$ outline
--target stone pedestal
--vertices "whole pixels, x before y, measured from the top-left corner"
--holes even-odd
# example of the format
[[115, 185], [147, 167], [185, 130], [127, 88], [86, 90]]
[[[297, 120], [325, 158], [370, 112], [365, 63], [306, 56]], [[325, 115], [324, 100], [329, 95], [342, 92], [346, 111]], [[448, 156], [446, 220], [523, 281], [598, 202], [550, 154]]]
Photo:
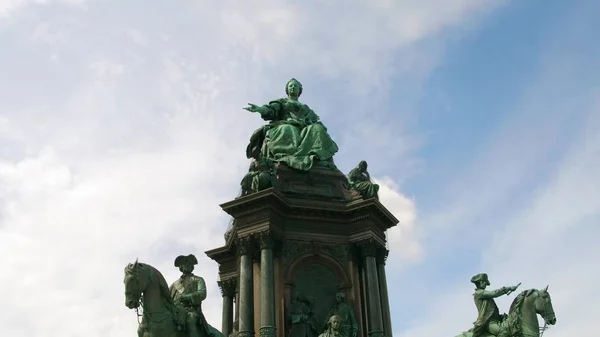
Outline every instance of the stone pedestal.
[[328, 313], [335, 303], [336, 293], [343, 292], [354, 310], [359, 327], [358, 336], [392, 337], [384, 260], [387, 255], [385, 231], [397, 224], [398, 220], [376, 199], [364, 200], [347, 190], [347, 183], [341, 173], [325, 169], [314, 169], [307, 173], [300, 173], [283, 168], [278, 170], [278, 186], [239, 198], [220, 206], [234, 218], [233, 229], [224, 246], [205, 252], [218, 263], [220, 281], [235, 280], [239, 291], [238, 299], [235, 314], [231, 314], [231, 301], [224, 295], [223, 331], [230, 331], [232, 317], [239, 317], [239, 337], [262, 336], [287, 337], [291, 324], [289, 315], [293, 298], [300, 292], [313, 300], [313, 311], [319, 335], [323, 330]]

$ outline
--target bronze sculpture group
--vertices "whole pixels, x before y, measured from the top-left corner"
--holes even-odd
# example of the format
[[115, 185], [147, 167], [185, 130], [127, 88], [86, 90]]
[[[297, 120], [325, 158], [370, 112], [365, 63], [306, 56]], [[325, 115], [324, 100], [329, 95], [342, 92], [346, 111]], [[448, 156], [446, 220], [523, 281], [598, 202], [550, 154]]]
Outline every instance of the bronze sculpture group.
[[[338, 147], [314, 111], [298, 100], [303, 90], [302, 84], [294, 78], [286, 83], [285, 91], [288, 97], [278, 99], [261, 106], [250, 104], [244, 109], [259, 114], [268, 124], [253, 132], [245, 153], [251, 161], [249, 171], [241, 181], [242, 197], [274, 186], [278, 166], [283, 164], [295, 170], [306, 172], [315, 167], [338, 170], [333, 161], [334, 154], [338, 151]], [[223, 337], [222, 333], [210, 325], [205, 319], [201, 305], [207, 294], [204, 280], [192, 273], [198, 261], [193, 255], [176, 257], [174, 264], [183, 274], [169, 287], [162, 274], [152, 266], [138, 262], [127, 265], [125, 269], [125, 304], [128, 308], [142, 311], [138, 329], [138, 337]], [[479, 315], [472, 328], [456, 337], [540, 337], [548, 326], [557, 323], [548, 288], [540, 290], [533, 289], [522, 291], [514, 300], [507, 315], [500, 312], [493, 298], [513, 293], [519, 286], [504, 287], [494, 290], [485, 290], [490, 283], [486, 273], [474, 275], [471, 281], [475, 286], [474, 301]], [[289, 328], [285, 333], [285, 337], [359, 337], [359, 325], [352, 306], [342, 291], [335, 295], [335, 304], [324, 321], [319, 324], [313, 313], [314, 299], [299, 293], [293, 299], [290, 308], [286, 308]], [[363, 159], [347, 176], [348, 187], [364, 199], [378, 198], [379, 186], [373, 182], [367, 170], [368, 164]], [[237, 337], [239, 327], [236, 320], [230, 337]], [[544, 319], [544, 326], [540, 327], [537, 315]]]
[[142, 308], [141, 319], [138, 328], [138, 337], [224, 337], [222, 333], [208, 324], [203, 314], [201, 306], [202, 302], [206, 297], [206, 286], [202, 277], [197, 276], [192, 273], [197, 261], [196, 257], [192, 254], [185, 256], [178, 256], [173, 264], [180, 269], [183, 275], [169, 287], [164, 277], [158, 270], [151, 266], [137, 261], [126, 266], [124, 279], [125, 291], [125, 304], [128, 308], [137, 310]]
[[357, 337], [358, 333], [358, 323], [353, 308], [348, 302], [344, 293], [340, 292], [335, 295], [336, 303], [329, 312], [323, 324], [319, 326], [312, 310], [314, 305], [314, 299], [308, 297], [301, 293], [296, 294], [290, 309], [290, 314], [288, 318], [291, 326], [286, 336], [289, 337], [350, 337]]
[[[473, 323], [474, 327], [456, 337], [538, 337], [545, 331], [548, 326], [556, 324], [556, 317], [554, 312], [550, 295], [547, 287], [542, 290], [533, 289], [522, 291], [512, 302], [508, 315], [500, 313], [494, 299], [501, 296], [510, 294], [516, 290], [519, 285], [499, 288], [491, 291], [486, 289], [490, 284], [487, 274], [481, 273], [472, 277], [471, 281], [476, 287], [473, 297], [478, 313], [478, 319]], [[539, 326], [537, 315], [541, 316], [545, 322], [543, 327]]]
[[[338, 146], [332, 138], [316, 113], [307, 105], [298, 101], [303, 89], [302, 83], [293, 78], [286, 83], [285, 90], [287, 97], [278, 99], [261, 106], [250, 103], [244, 109], [251, 112], [260, 114], [261, 118], [269, 123], [256, 130], [251, 136], [246, 151], [247, 158], [251, 160], [250, 169], [241, 182], [242, 196], [263, 190], [273, 186], [274, 178], [277, 174], [276, 167], [281, 164], [296, 170], [306, 172], [315, 167], [321, 167], [333, 170], [338, 170], [333, 160], [333, 156], [338, 152]], [[371, 181], [367, 168], [367, 161], [361, 161], [358, 166], [349, 173], [348, 178], [349, 187], [359, 193], [364, 199], [377, 198], [379, 186]]]

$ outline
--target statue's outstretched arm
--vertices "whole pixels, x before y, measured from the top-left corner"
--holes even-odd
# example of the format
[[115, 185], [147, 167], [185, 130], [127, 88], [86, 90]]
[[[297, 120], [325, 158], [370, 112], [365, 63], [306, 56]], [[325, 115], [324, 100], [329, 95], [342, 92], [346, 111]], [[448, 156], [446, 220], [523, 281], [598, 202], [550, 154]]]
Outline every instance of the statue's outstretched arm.
[[499, 297], [508, 293], [510, 289], [511, 288], [505, 287], [503, 287], [498, 289], [489, 291], [487, 290], [482, 290], [477, 293], [476, 296], [483, 299], [490, 299]]

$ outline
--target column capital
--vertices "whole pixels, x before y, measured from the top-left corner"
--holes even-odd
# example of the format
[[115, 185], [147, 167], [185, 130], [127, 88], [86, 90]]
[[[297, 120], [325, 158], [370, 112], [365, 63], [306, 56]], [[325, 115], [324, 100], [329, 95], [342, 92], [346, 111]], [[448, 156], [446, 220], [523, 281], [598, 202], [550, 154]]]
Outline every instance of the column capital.
[[217, 281], [218, 285], [221, 291], [222, 296], [225, 297], [231, 297], [231, 298], [235, 297], [237, 286], [237, 280], [234, 278], [228, 278], [228, 279]]
[[271, 230], [266, 230], [256, 234], [257, 239], [261, 250], [266, 249], [273, 249], [275, 245], [278, 238], [276, 236]]
[[377, 257], [378, 255], [378, 251], [382, 249], [386, 249], [379, 242], [373, 239], [368, 239], [360, 241], [359, 241], [355, 243], [356, 245], [359, 249], [360, 254], [364, 257]]
[[236, 238], [236, 245], [238, 250], [238, 254], [241, 255], [252, 255], [255, 249], [255, 243], [251, 235], [247, 235], [245, 236], [241, 236]]
[[376, 252], [376, 256], [377, 264], [381, 264], [385, 265], [387, 258], [389, 254], [389, 250], [385, 248], [381, 247], [379, 247]]

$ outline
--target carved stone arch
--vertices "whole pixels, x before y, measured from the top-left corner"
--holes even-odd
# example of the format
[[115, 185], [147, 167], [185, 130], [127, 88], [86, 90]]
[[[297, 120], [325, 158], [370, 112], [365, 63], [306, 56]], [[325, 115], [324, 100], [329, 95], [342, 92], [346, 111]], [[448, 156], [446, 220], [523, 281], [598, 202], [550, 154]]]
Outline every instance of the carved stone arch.
[[327, 315], [335, 303], [335, 296], [338, 291], [347, 291], [350, 280], [344, 267], [334, 258], [328, 255], [322, 254], [316, 255], [313, 253], [303, 255], [292, 262], [285, 276], [286, 286], [287, 284], [286, 299], [288, 308], [296, 293], [300, 292], [311, 297], [314, 301], [313, 311], [320, 330], [325, 322]]
[[319, 263], [329, 267], [332, 272], [333, 272], [340, 283], [340, 289], [349, 284], [350, 284], [350, 280], [347, 274], [345, 269], [336, 259], [331, 256], [327, 254], [320, 254], [308, 253], [310, 254], [305, 254], [299, 257], [294, 261], [290, 265], [285, 276], [285, 282], [290, 283], [294, 282], [294, 278], [297, 271], [304, 265], [312, 263]]

